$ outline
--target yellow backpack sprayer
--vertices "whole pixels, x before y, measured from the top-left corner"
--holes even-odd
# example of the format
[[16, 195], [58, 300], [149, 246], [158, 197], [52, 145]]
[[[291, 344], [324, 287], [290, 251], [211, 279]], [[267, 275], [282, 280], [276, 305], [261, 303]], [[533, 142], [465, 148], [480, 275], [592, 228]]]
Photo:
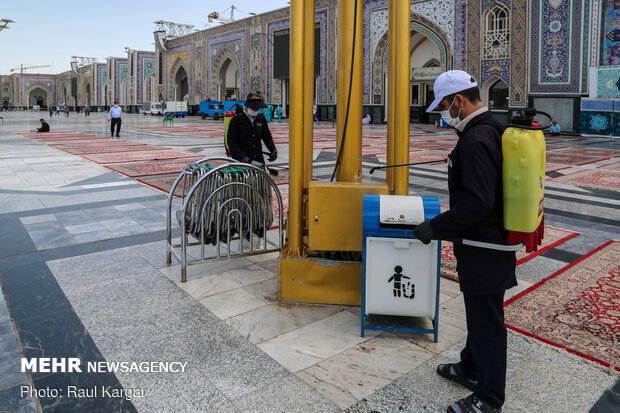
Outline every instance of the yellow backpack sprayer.
[[[543, 210], [545, 175], [546, 149], [544, 136], [542, 130], [548, 128], [551, 123], [551, 116], [532, 108], [520, 112], [512, 118], [502, 137], [504, 212], [504, 227], [509, 233], [507, 241], [512, 245], [521, 242], [526, 246], [527, 252], [536, 251], [544, 236], [544, 219]], [[550, 124], [546, 126], [532, 126], [533, 117], [538, 113], [549, 118]]]

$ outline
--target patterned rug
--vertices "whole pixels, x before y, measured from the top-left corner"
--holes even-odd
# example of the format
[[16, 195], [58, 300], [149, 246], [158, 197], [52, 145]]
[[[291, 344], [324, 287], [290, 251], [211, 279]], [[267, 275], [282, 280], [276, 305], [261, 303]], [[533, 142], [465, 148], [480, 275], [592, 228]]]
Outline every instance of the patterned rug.
[[[175, 176], [161, 177], [145, 178], [137, 179], [137, 181], [164, 192], [167, 194], [169, 194], [171, 188], [177, 177], [176, 174]], [[182, 194], [182, 187], [176, 187], [174, 196], [180, 197]]]
[[118, 145], [116, 146], [88, 147], [82, 148], [70, 148], [72, 149], [57, 148], [65, 152], [76, 155], [99, 154], [109, 153], [128, 152], [151, 151], [165, 150], [167, 148], [149, 145]]
[[177, 173], [181, 172], [187, 165], [201, 159], [199, 156], [195, 158], [185, 158], [164, 160], [160, 161], [138, 162], [120, 163], [105, 165], [104, 167], [129, 177], [137, 177], [153, 175], [159, 175]]
[[571, 153], [551, 152], [546, 153], [546, 162], [550, 163], [570, 165], [581, 165], [590, 163], [606, 159], [609, 157], [591, 156], [583, 155], [579, 153]]
[[597, 169], [592, 169], [565, 175], [553, 179], [553, 181], [576, 186], [583, 186], [611, 190], [620, 191], [620, 171]]
[[[289, 193], [289, 189], [288, 185], [281, 185], [277, 187], [280, 191], [282, 199], [283, 211], [283, 223], [286, 219], [286, 215], [288, 211]], [[277, 198], [274, 193], [272, 200], [272, 208], [274, 216], [274, 221], [273, 226], [269, 229], [279, 228], [279, 224], [277, 219], [279, 212], [279, 206], [277, 200]]]
[[620, 241], [610, 241], [507, 301], [505, 305], [505, 314], [507, 327], [513, 330], [604, 365], [620, 371], [620, 311]]
[[122, 153], [95, 154], [89, 155], [82, 155], [83, 158], [99, 164], [116, 163], [132, 162], [152, 160], [167, 159], [190, 157], [196, 157], [196, 154], [191, 152], [168, 149], [164, 150], [152, 151], [126, 152]]
[[[544, 239], [536, 252], [526, 253], [524, 248], [517, 252], [517, 266], [530, 260], [538, 255], [563, 243], [579, 235], [579, 233], [567, 230], [545, 226]], [[458, 275], [456, 271], [456, 259], [453, 253], [453, 243], [442, 240], [441, 267], [440, 275], [445, 278], [456, 281], [458, 281]]]

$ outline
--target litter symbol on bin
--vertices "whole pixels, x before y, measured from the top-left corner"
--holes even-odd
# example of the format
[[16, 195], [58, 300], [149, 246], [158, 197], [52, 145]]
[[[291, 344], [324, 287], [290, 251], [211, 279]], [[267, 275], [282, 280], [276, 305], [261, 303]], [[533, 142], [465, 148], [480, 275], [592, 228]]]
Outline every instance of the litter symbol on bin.
[[394, 269], [395, 273], [389, 278], [387, 282], [389, 283], [393, 282], [393, 293], [394, 297], [401, 297], [413, 299], [415, 295], [415, 285], [410, 282], [412, 281], [405, 281], [405, 280], [410, 280], [410, 277], [402, 274], [402, 267], [397, 265]]

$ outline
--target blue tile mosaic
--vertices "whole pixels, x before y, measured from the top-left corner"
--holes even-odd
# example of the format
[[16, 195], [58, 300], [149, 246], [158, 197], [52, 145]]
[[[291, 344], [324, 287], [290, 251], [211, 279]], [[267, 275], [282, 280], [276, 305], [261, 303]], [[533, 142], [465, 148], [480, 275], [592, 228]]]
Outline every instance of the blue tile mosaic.
[[581, 99], [581, 111], [613, 111], [614, 104], [612, 100], [590, 99]]
[[597, 96], [600, 98], [620, 98], [620, 67], [616, 67], [614, 68], [598, 68], [598, 73]]
[[611, 135], [612, 131], [612, 122], [613, 114], [612, 112], [592, 111], [582, 111], [580, 117], [581, 134], [598, 135]]

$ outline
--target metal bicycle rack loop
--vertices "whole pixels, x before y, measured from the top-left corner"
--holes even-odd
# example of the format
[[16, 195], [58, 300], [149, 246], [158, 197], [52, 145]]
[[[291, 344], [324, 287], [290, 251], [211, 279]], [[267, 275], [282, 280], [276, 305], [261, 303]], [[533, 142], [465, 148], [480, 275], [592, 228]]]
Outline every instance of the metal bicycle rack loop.
[[[167, 214], [167, 238], [166, 261], [170, 265], [173, 255], [181, 264], [181, 282], [187, 282], [187, 266], [207, 261], [262, 254], [280, 251], [283, 245], [283, 212], [282, 197], [276, 183], [266, 171], [253, 165], [238, 162], [227, 157], [210, 157], [201, 159], [189, 165], [178, 175], [169, 192]], [[172, 244], [172, 209], [177, 188], [182, 188], [180, 199], [182, 207], [177, 213], [177, 219], [181, 227], [181, 239], [179, 244]], [[275, 244], [267, 241], [267, 233], [274, 220], [272, 208], [272, 189], [276, 196], [279, 208], [278, 219], [278, 240]], [[200, 245], [201, 253], [200, 259], [187, 261], [187, 247]], [[205, 257], [205, 249], [207, 244], [215, 245], [216, 257]], [[200, 166], [213, 161], [222, 161], [226, 163], [207, 170]], [[231, 241], [239, 240], [238, 253], [232, 253]], [[248, 236], [249, 248], [244, 248], [244, 235]], [[226, 243], [226, 252], [222, 253], [221, 243]], [[258, 249], [254, 245], [254, 236], [258, 237]], [[189, 234], [198, 241], [189, 242]]]

